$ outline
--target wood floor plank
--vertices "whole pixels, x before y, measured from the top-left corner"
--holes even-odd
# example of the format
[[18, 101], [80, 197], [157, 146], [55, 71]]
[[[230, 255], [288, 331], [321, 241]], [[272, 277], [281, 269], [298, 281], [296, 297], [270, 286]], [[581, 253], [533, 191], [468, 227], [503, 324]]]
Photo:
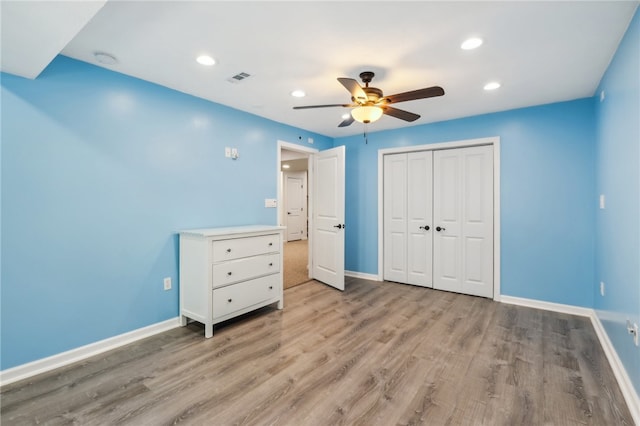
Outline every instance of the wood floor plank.
[[349, 277], [343, 293], [313, 281], [285, 290], [285, 309], [280, 311], [271, 306], [215, 326], [215, 337], [204, 340], [202, 325], [192, 323], [60, 369], [0, 389], [0, 420], [3, 425], [59, 424], [104, 425], [161, 425], [165, 424], [216, 425], [515, 425], [527, 424], [578, 425], [629, 425], [634, 424], [589, 319], [493, 302], [485, 299], [395, 283], [382, 283]]

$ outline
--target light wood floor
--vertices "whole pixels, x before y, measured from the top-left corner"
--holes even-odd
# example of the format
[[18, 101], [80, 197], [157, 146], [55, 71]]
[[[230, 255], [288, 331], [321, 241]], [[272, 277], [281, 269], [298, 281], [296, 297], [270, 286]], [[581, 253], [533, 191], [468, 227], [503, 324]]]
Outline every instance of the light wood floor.
[[1, 425], [48, 424], [110, 425], [115, 424], [148, 425], [182, 424], [205, 425], [418, 425], [629, 425], [633, 423], [589, 319], [497, 303], [485, 299], [390, 283], [381, 283], [349, 278], [344, 294], [313, 281], [285, 291], [285, 310], [265, 308], [259, 312], [216, 327], [213, 339], [204, 340], [202, 327], [197, 323], [178, 328], [64, 368], [4, 387], [1, 393]]

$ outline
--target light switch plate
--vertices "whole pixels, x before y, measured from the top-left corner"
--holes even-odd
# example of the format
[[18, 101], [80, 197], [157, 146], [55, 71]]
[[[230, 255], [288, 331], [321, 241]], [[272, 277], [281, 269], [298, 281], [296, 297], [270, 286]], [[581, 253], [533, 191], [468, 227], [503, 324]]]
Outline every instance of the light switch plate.
[[276, 208], [277, 206], [277, 200], [275, 199], [265, 199], [265, 208]]

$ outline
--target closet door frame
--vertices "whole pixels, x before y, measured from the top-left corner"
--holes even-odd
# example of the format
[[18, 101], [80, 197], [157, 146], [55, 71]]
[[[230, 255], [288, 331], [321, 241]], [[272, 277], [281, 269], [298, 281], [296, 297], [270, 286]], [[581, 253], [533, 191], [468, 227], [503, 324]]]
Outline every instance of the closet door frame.
[[384, 233], [384, 205], [383, 192], [384, 155], [407, 153], [420, 151], [459, 148], [487, 145], [493, 145], [493, 192], [494, 196], [493, 211], [493, 283], [493, 300], [500, 301], [501, 290], [500, 281], [500, 170], [500, 137], [493, 137], [447, 142], [382, 149], [378, 151], [378, 280], [383, 282], [384, 260], [384, 243], [383, 239]]

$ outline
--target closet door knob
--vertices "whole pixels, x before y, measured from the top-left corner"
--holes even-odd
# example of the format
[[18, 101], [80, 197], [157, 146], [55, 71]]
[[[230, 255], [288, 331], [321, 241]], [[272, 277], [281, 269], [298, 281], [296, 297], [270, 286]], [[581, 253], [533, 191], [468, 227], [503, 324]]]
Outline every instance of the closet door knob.
[[424, 229], [426, 231], [430, 230], [430, 226], [428, 225], [424, 225], [426, 226], [420, 226], [419, 229]]
[[230, 276], [232, 275], [232, 272], [228, 272], [227, 275]]
[[229, 248], [225, 251], [228, 253], [232, 252], [231, 251], [231, 249]]
[[228, 302], [231, 303], [232, 301], [231, 297], [230, 299], [229, 297]]
[[437, 226], [436, 229], [436, 231], [441, 232], [439, 231], [444, 231], [447, 230], [443, 227]]

